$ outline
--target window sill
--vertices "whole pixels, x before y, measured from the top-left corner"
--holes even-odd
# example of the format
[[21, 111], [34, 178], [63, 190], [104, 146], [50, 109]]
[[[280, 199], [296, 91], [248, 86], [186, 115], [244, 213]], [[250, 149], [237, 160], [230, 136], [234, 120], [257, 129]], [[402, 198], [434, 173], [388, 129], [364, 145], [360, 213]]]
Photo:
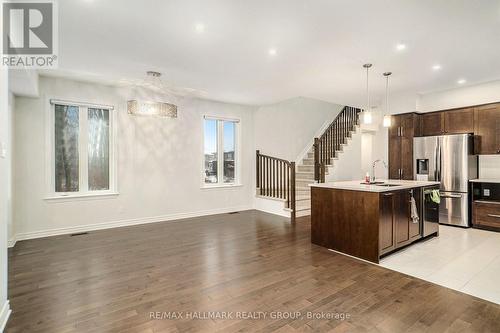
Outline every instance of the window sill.
[[202, 184], [201, 189], [223, 189], [236, 188], [243, 187], [243, 184], [218, 184], [214, 185], [203, 185]]
[[102, 193], [80, 194], [63, 195], [55, 196], [49, 196], [44, 198], [45, 201], [52, 202], [65, 202], [78, 201], [99, 200], [116, 198], [120, 194], [117, 192], [107, 192], [106, 193]]

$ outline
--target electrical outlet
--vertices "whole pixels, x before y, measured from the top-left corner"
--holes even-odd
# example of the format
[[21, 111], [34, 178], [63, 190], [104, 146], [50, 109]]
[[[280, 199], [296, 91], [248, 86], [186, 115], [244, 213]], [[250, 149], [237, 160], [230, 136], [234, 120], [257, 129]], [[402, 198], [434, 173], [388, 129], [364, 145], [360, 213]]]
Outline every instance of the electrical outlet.
[[483, 196], [488, 197], [490, 196], [490, 189], [483, 189]]

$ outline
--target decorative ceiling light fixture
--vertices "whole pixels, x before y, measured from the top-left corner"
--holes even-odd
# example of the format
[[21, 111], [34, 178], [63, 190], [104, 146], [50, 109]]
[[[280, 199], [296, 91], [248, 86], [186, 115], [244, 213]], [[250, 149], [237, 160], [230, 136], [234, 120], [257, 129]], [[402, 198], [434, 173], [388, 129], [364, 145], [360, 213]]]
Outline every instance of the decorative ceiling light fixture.
[[393, 73], [391, 72], [386, 72], [382, 74], [386, 77], [386, 97], [385, 114], [383, 118], [383, 126], [386, 127], [391, 127], [392, 122], [392, 118], [389, 112], [389, 101], [388, 94], [389, 80], [389, 76]]
[[[153, 116], [164, 117], [177, 118], [177, 106], [173, 104], [169, 103], [160, 102], [154, 101], [146, 101], [134, 99], [127, 102], [127, 109], [128, 113], [132, 115], [145, 116]], [[160, 78], [161, 77], [161, 73], [153, 71], [148, 71], [146, 75], [150, 78], [151, 85], [161, 90], [162, 90], [163, 84]]]
[[363, 116], [363, 123], [366, 124], [371, 124], [372, 122], [372, 116], [370, 104], [369, 82], [369, 70], [372, 66], [372, 64], [368, 63], [363, 65], [363, 68], [367, 69], [366, 70], [366, 82], [367, 102], [366, 107], [362, 114]]

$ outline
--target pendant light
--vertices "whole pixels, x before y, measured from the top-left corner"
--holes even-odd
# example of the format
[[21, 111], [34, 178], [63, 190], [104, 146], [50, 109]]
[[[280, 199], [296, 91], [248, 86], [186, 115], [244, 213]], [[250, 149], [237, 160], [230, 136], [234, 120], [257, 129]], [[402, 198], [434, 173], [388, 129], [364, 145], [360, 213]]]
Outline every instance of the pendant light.
[[382, 74], [386, 77], [386, 99], [385, 114], [383, 118], [383, 126], [386, 127], [391, 127], [392, 123], [392, 118], [389, 112], [389, 103], [388, 92], [389, 80], [389, 76], [393, 73], [391, 72], [386, 72]]
[[363, 113], [363, 123], [366, 124], [371, 124], [372, 122], [372, 115], [370, 105], [369, 83], [369, 70], [372, 66], [372, 64], [368, 63], [363, 65], [363, 66], [366, 70], [366, 84], [367, 100], [367, 104], [365, 109]]

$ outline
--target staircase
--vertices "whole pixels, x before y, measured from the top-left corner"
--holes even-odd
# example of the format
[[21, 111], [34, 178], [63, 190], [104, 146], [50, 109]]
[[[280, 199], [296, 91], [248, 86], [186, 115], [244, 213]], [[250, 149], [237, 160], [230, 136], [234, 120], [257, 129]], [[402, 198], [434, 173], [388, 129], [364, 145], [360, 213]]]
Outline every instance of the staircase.
[[319, 138], [314, 138], [314, 144], [296, 167], [294, 162], [285, 161], [274, 157], [262, 155], [257, 150], [257, 196], [266, 198], [270, 198], [283, 201], [285, 210], [290, 212], [292, 223], [296, 217], [311, 215], [311, 192], [308, 184], [319, 182], [325, 182], [325, 178], [332, 172], [335, 160], [339, 159], [340, 155], [348, 144], [349, 140], [358, 127], [360, 109], [346, 106], [342, 110]]

